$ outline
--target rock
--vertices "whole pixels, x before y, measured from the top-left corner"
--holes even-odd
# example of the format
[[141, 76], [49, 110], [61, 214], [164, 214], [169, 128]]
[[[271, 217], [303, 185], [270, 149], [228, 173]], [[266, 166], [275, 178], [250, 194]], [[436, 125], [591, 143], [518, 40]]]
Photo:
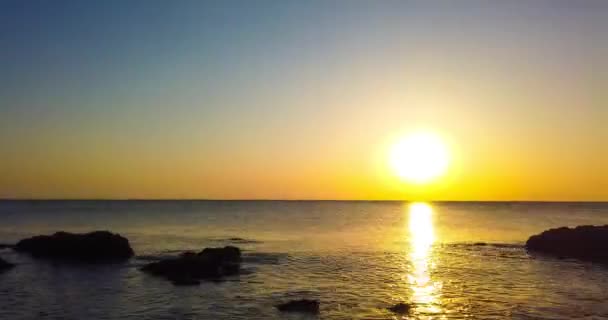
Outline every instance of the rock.
[[200, 279], [212, 280], [227, 276], [238, 274], [240, 270], [241, 252], [237, 247], [228, 246], [223, 248], [207, 248], [197, 254], [189, 252], [183, 253], [179, 257], [161, 260], [157, 262], [149, 263], [141, 268], [141, 271], [154, 275], [166, 278], [177, 285], [194, 285]]
[[193, 251], [185, 251], [180, 254], [180, 257], [193, 257], [197, 255], [197, 253]]
[[0, 249], [9, 249], [14, 248], [14, 245], [10, 244], [0, 244]]
[[548, 254], [560, 257], [577, 259], [595, 262], [608, 262], [608, 225], [602, 226], [579, 226], [575, 228], [562, 227], [545, 231], [537, 235], [531, 236], [526, 243], [526, 250]]
[[231, 263], [229, 262], [238, 263], [241, 261], [241, 251], [239, 248], [232, 246], [228, 246], [221, 248], [206, 248], [197, 255], [206, 259], [207, 259], [221, 263]]
[[172, 284], [176, 285], [177, 286], [187, 286], [200, 285], [200, 280], [188, 277], [172, 277], [174, 278], [169, 278]]
[[399, 314], [408, 314], [411, 309], [411, 305], [406, 303], [399, 303], [387, 309], [391, 311], [391, 312]]
[[1, 258], [0, 259], [0, 272], [2, 272], [10, 269], [14, 267], [14, 264], [10, 263], [6, 261]]
[[228, 238], [227, 240], [233, 243], [242, 244], [250, 244], [259, 243], [259, 241], [248, 239], [237, 237], [230, 237], [232, 238]]
[[317, 300], [300, 299], [302, 300], [294, 300], [274, 306], [280, 311], [285, 312], [296, 312], [307, 313], [318, 314], [319, 312], [320, 302]]
[[484, 242], [476, 242], [472, 245], [475, 246], [487, 246], [488, 244]]
[[29, 253], [34, 257], [52, 259], [61, 259], [82, 262], [113, 262], [126, 260], [135, 255], [128, 240], [118, 234], [114, 234], [107, 231], [96, 231], [91, 233], [81, 234], [76, 234], [64, 232], [58, 232], [52, 235], [41, 235], [19, 241], [14, 248], [17, 251]]

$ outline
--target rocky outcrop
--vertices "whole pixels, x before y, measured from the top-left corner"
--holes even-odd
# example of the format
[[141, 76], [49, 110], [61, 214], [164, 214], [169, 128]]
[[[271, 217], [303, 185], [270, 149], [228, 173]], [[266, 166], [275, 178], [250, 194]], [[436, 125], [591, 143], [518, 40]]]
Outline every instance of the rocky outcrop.
[[399, 314], [408, 314], [411, 309], [411, 305], [406, 303], [399, 303], [395, 305], [388, 308], [388, 310], [394, 313]]
[[197, 285], [201, 279], [210, 280], [217, 280], [225, 276], [235, 275], [240, 272], [241, 252], [239, 248], [231, 246], [227, 246], [222, 248], [206, 248], [202, 251], [198, 253], [190, 252], [186, 252], [175, 258], [165, 259], [160, 261], [147, 264], [141, 268], [142, 271], [153, 275], [163, 277], [169, 280], [176, 285]]
[[6, 261], [1, 258], [0, 259], [0, 272], [6, 271], [14, 267], [14, 264], [10, 263]]
[[318, 314], [320, 310], [320, 302], [317, 300], [302, 299], [300, 300], [293, 300], [285, 303], [279, 304], [275, 306], [279, 311], [286, 312], [296, 312], [305, 313]]
[[52, 235], [41, 235], [21, 240], [13, 247], [16, 251], [28, 253], [37, 258], [56, 259], [68, 260], [72, 261], [97, 263], [123, 261], [135, 255], [127, 239], [119, 235], [106, 231], [96, 231], [90, 233], [78, 234], [63, 232], [58, 232]]
[[526, 243], [526, 249], [530, 251], [543, 253], [565, 258], [573, 258], [595, 262], [608, 262], [608, 225], [602, 226], [579, 226], [575, 228], [562, 227], [545, 231], [537, 235], [531, 236]]

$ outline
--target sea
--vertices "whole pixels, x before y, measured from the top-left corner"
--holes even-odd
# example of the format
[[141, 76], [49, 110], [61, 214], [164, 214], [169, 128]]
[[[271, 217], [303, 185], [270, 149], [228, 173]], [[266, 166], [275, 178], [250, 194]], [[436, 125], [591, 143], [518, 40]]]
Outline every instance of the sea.
[[[82, 232], [108, 230], [127, 237], [137, 255], [127, 262], [107, 265], [79, 265], [35, 259], [7, 248], [0, 250], [1, 257], [17, 266], [0, 274], [0, 319], [364, 319], [608, 319], [608, 266], [526, 252], [524, 244], [528, 237], [553, 227], [608, 224], [608, 203], [458, 202], [340, 201], [183, 201], [0, 201], [0, 243], [10, 244], [27, 237], [59, 231]], [[221, 281], [205, 282], [197, 286], [175, 286], [168, 281], [141, 272], [139, 268], [147, 263], [186, 251], [228, 245], [237, 246], [243, 250], [242, 274]], [[280, 313], [274, 306], [279, 303], [303, 298], [320, 300], [320, 315]], [[393, 314], [388, 308], [400, 302], [412, 305], [409, 314]]]

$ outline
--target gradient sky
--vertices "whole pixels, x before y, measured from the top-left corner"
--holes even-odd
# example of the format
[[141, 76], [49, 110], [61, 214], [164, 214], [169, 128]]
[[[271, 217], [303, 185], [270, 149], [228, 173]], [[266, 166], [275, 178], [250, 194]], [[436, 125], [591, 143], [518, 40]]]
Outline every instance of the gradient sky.
[[[608, 200], [608, 1], [387, 1], [5, 1], [0, 1], [0, 198], [176, 198], [529, 200]], [[429, 186], [417, 187], [399, 181], [387, 166], [387, 151], [398, 136], [420, 129], [433, 131], [448, 142], [453, 160], [448, 176]]]

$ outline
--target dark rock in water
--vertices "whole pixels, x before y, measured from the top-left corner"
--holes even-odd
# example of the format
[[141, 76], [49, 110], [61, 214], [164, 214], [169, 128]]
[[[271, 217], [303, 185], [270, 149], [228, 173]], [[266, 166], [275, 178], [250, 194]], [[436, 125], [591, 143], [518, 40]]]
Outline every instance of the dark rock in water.
[[221, 248], [206, 248], [197, 255], [209, 260], [216, 261], [222, 263], [230, 263], [228, 262], [239, 263], [241, 260], [241, 251], [239, 248], [232, 246], [228, 246]]
[[580, 226], [573, 228], [562, 227], [545, 231], [537, 235], [531, 236], [526, 243], [526, 250], [533, 251], [558, 256], [558, 257], [571, 258], [595, 262], [608, 262], [608, 225], [602, 226]]
[[488, 244], [484, 242], [477, 242], [472, 245], [476, 246], [487, 246]]
[[390, 310], [392, 312], [399, 314], [404, 314], [409, 313], [409, 312], [411, 309], [411, 305], [406, 303], [399, 303], [387, 309]]
[[14, 245], [8, 244], [0, 244], [0, 249], [7, 249], [14, 248]]
[[14, 267], [14, 264], [10, 263], [6, 261], [1, 258], [0, 259], [0, 272], [1, 272], [5, 271]]
[[187, 251], [180, 253], [179, 257], [192, 257], [197, 255], [197, 253], [193, 251]]
[[115, 262], [129, 259], [134, 253], [127, 239], [118, 234], [114, 234], [107, 231], [96, 231], [91, 233], [81, 234], [76, 234], [64, 232], [58, 232], [52, 235], [41, 235], [19, 241], [14, 248], [17, 251], [29, 253], [35, 257], [53, 259], [62, 259], [83, 262]]
[[302, 300], [294, 300], [280, 304], [275, 306], [279, 311], [286, 312], [297, 312], [317, 314], [319, 313], [320, 302], [317, 300], [300, 299]]
[[229, 246], [222, 248], [207, 248], [197, 254], [187, 252], [176, 258], [166, 259], [148, 264], [141, 268], [142, 271], [150, 274], [163, 277], [171, 281], [177, 285], [193, 285], [200, 279], [204, 279], [211, 280], [220, 278], [224, 276], [236, 275], [240, 272], [241, 253], [240, 249], [236, 247]]
[[227, 240], [233, 243], [242, 244], [250, 244], [259, 243], [259, 241], [237, 237], [230, 237], [232, 238], [228, 238]]
[[173, 277], [168, 279], [175, 285], [178, 286], [189, 286], [200, 285], [200, 280], [188, 277]]

